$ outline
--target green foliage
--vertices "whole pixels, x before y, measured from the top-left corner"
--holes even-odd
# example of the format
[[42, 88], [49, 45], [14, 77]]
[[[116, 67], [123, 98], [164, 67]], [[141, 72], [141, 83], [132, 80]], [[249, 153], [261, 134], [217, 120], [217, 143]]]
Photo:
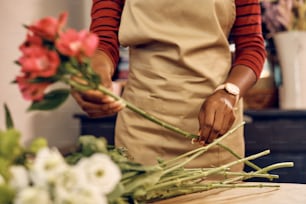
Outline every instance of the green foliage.
[[0, 176], [1, 176], [5, 179], [3, 180], [8, 180], [10, 176], [9, 171], [9, 167], [11, 163], [10, 161], [2, 157], [0, 157]]
[[35, 138], [31, 143], [28, 148], [27, 151], [30, 153], [36, 154], [39, 150], [43, 148], [48, 146], [47, 141], [45, 138]]
[[53, 90], [48, 93], [44, 96], [43, 100], [39, 101], [34, 101], [28, 109], [28, 111], [39, 110], [45, 110], [43, 111], [52, 110], [57, 108], [62, 104], [63, 104], [68, 97], [70, 93], [71, 92], [67, 89], [56, 89], [58, 90]]
[[4, 104], [5, 114], [6, 124], [6, 128], [9, 129], [14, 128], [14, 124], [12, 119], [11, 114], [7, 105], [8, 104]]
[[14, 197], [14, 191], [6, 185], [0, 185], [0, 204], [11, 204]]
[[14, 160], [22, 153], [23, 149], [20, 144], [19, 142], [20, 140], [20, 132], [14, 129], [9, 129], [6, 131], [0, 131], [0, 158], [5, 158], [5, 159], [13, 161]]

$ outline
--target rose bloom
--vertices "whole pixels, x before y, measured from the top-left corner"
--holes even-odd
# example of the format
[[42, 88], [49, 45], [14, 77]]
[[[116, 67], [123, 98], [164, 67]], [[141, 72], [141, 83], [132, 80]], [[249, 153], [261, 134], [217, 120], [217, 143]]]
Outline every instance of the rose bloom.
[[26, 48], [30, 46], [42, 46], [43, 44], [42, 38], [39, 37], [39, 36], [31, 34], [32, 33], [28, 33], [24, 42], [20, 45], [19, 49], [22, 51]]
[[60, 53], [64, 55], [75, 57], [76, 57], [80, 60], [83, 57], [89, 57], [93, 55], [97, 47], [98, 43], [98, 39], [96, 35], [85, 30], [78, 32], [76, 30], [72, 29], [68, 29], [67, 31], [62, 33], [59, 38], [56, 42], [56, 46]]
[[19, 62], [22, 68], [22, 72], [30, 72], [32, 77], [49, 77], [55, 75], [58, 69], [60, 62], [60, 60], [58, 54], [54, 51], [38, 46], [31, 46], [29, 47], [24, 47], [22, 50], [23, 55], [19, 58], [18, 62]]
[[68, 14], [66, 12], [61, 14], [60, 15], [58, 19], [51, 17], [46, 17], [40, 20], [29, 26], [28, 25], [28, 29], [34, 33], [34, 34], [39, 36], [47, 40], [52, 41], [55, 39], [65, 25], [67, 21], [67, 16]]
[[16, 81], [18, 85], [24, 99], [33, 101], [37, 101], [42, 100], [44, 96], [44, 92], [46, 88], [51, 84], [49, 83], [32, 83], [30, 82], [31, 78], [30, 78], [26, 75], [22, 76], [17, 76]]

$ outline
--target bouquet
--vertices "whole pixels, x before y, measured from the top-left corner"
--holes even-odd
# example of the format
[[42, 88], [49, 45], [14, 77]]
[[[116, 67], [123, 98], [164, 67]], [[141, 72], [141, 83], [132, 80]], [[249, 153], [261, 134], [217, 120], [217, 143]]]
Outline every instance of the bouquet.
[[[62, 155], [56, 148], [49, 147], [45, 139], [39, 138], [33, 141], [29, 146], [25, 147], [20, 144], [21, 134], [15, 128], [8, 108], [5, 104], [6, 122], [6, 130], [0, 130], [0, 204], [42, 204], [63, 204], [67, 203], [76, 204], [105, 204], [146, 203], [181, 195], [210, 190], [216, 188], [253, 187], [277, 187], [277, 185], [251, 184], [242, 184], [238, 182], [251, 178], [259, 177], [271, 180], [279, 177], [268, 172], [274, 169], [294, 166], [292, 162], [278, 163], [262, 168], [251, 162], [251, 160], [269, 154], [268, 150], [241, 159], [236, 153], [222, 144], [222, 140], [230, 136], [232, 132], [239, 128], [242, 124], [234, 128], [223, 136], [212, 143], [168, 160], [159, 160], [157, 165], [145, 166], [130, 160], [126, 149], [109, 146], [104, 138], [97, 138], [91, 135], [81, 136], [75, 150], [66, 155]], [[31, 25], [24, 26], [28, 31], [25, 42], [19, 47], [23, 55], [15, 62], [21, 67], [21, 72], [15, 81], [18, 85], [24, 98], [32, 101], [29, 110], [52, 110], [65, 101], [70, 92], [69, 89], [52, 89], [53, 83], [62, 82], [78, 90], [83, 91], [93, 89], [103, 92], [116, 100], [120, 100], [131, 110], [149, 120], [191, 139], [199, 137], [179, 129], [150, 115], [114, 94], [100, 84], [100, 80], [90, 66], [90, 56], [94, 53], [98, 41], [95, 35], [87, 31], [78, 31], [71, 29], [65, 29], [67, 14], [63, 12], [58, 19], [50, 17], [43, 18]], [[187, 163], [208, 150], [216, 144], [227, 150], [235, 156], [237, 160], [217, 167], [189, 169], [183, 168]], [[230, 167], [239, 163], [244, 163], [255, 169], [250, 172], [229, 172]], [[216, 176], [220, 176], [221, 180], [210, 180]], [[81, 78], [82, 82], [73, 80], [73, 77]]]

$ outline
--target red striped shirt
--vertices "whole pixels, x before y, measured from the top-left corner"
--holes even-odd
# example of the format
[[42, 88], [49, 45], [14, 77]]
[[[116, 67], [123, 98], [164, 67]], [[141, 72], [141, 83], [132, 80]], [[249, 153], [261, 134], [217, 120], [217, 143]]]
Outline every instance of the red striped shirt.
[[[231, 37], [236, 46], [235, 58], [233, 63], [233, 67], [237, 65], [244, 65], [251, 68], [255, 73], [258, 78], [260, 74], [265, 60], [266, 54], [261, 27], [261, 14], [259, 0], [235, 0], [236, 6], [236, 19], [231, 32]], [[99, 49], [105, 51], [110, 57], [115, 65], [118, 63], [119, 57], [119, 50], [118, 33], [122, 8], [123, 10], [124, 0], [93, 0], [91, 15], [92, 20], [90, 30], [98, 35], [100, 40]]]
[[263, 66], [266, 56], [266, 54], [262, 32], [261, 11], [259, 0], [235, 0], [236, 4], [236, 19], [234, 25], [232, 29], [231, 35], [234, 41], [236, 49], [235, 54], [235, 59], [232, 66], [240, 65], [244, 65], [251, 68], [255, 73], [258, 78], [262, 70]]

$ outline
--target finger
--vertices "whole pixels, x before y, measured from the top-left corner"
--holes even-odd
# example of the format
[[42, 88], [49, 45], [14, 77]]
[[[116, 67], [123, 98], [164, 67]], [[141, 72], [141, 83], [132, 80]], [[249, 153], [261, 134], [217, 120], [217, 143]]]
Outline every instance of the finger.
[[226, 133], [230, 128], [233, 124], [235, 120], [235, 115], [234, 110], [235, 108], [231, 105], [229, 101], [225, 99], [224, 102], [225, 106], [224, 111], [224, 117], [222, 126], [220, 130], [220, 135], [222, 135]]
[[105, 96], [105, 95], [98, 91], [94, 90], [89, 90], [85, 92], [81, 92], [80, 94], [83, 100], [86, 101], [99, 104], [104, 103], [103, 99]]
[[207, 143], [209, 137], [211, 133], [214, 120], [214, 113], [210, 113], [212, 112], [208, 113], [203, 116], [203, 120], [201, 121], [200, 128], [200, 141], [204, 141], [202, 142]]
[[123, 107], [121, 102], [116, 101], [116, 102], [109, 103], [100, 105], [90, 104], [86, 104], [86, 102], [84, 103], [82, 107], [84, 111], [89, 115], [87, 116], [94, 118], [108, 116], [113, 115], [123, 109], [125, 107]]
[[80, 105], [82, 102], [83, 101], [81, 96], [80, 93], [72, 89], [71, 92], [72, 97], [74, 98], [76, 102]]
[[211, 129], [210, 135], [208, 137], [207, 142], [209, 143], [213, 142], [216, 138], [220, 136], [221, 134], [220, 132], [223, 126], [224, 119], [228, 116], [224, 115], [224, 107], [216, 110], [214, 120]]
[[118, 109], [120, 109], [119, 110], [123, 108], [122, 103], [118, 101], [107, 103], [102, 104], [98, 104], [90, 103], [86, 101], [84, 101], [82, 105], [84, 111], [89, 112], [87, 113], [96, 112], [113, 112]]

